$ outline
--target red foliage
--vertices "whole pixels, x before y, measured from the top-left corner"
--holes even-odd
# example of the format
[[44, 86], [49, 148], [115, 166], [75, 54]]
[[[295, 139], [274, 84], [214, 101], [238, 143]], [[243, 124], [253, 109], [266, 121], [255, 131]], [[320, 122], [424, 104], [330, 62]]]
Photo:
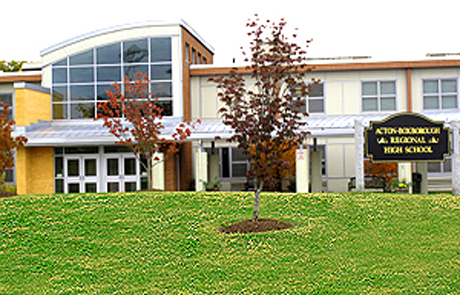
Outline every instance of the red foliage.
[[[145, 167], [149, 176], [152, 168], [152, 158], [156, 152], [164, 152], [165, 158], [177, 152], [179, 147], [191, 134], [191, 128], [195, 128], [190, 122], [178, 124], [175, 128], [175, 132], [168, 138], [162, 136], [162, 132], [165, 127], [163, 123], [163, 109], [157, 104], [158, 98], [152, 98], [152, 95], [147, 91], [149, 83], [146, 74], [137, 73], [132, 81], [126, 76], [124, 83], [124, 91], [118, 83], [113, 83], [114, 91], [106, 90], [109, 98], [106, 102], [98, 104], [98, 114], [95, 120], [103, 120], [103, 125], [118, 139], [117, 144], [131, 147], [139, 160], [142, 158], [149, 159], [148, 163]], [[149, 178], [149, 188], [151, 188], [150, 177]]]
[[7, 117], [9, 106], [8, 104], [4, 104], [0, 100], [0, 108], [3, 104], [3, 110], [0, 114], [0, 176], [4, 173], [5, 169], [12, 168], [14, 165], [14, 153], [17, 148], [24, 145], [28, 139], [22, 136], [16, 137], [12, 137], [12, 131], [15, 124], [14, 120], [7, 121]]
[[[284, 33], [286, 22], [282, 19], [277, 23], [259, 20], [256, 15], [256, 20], [249, 20], [247, 26], [250, 30], [250, 56], [245, 60], [251, 63], [246, 69], [255, 81], [254, 87], [248, 88], [243, 74], [236, 69], [231, 70], [228, 77], [213, 77], [209, 79], [218, 84], [219, 96], [223, 106], [219, 111], [224, 124], [230, 126], [235, 131], [230, 141], [235, 142], [252, 165], [247, 177], [256, 177], [257, 187], [255, 199], [254, 221], [258, 219], [258, 196], [265, 183], [271, 185], [275, 180], [272, 171], [277, 167], [289, 168], [289, 163], [281, 156], [302, 142], [309, 132], [300, 130], [307, 124], [302, 119], [309, 114], [299, 110], [303, 99], [312, 85], [305, 82], [305, 75], [309, 70], [305, 64], [306, 60], [305, 51], [298, 45], [290, 41]], [[293, 89], [297, 95], [292, 95]], [[317, 82], [313, 78], [312, 83]]]
[[369, 160], [365, 160], [364, 165], [364, 171], [366, 175], [371, 175], [384, 177], [386, 181], [388, 186], [391, 187], [391, 185], [392, 181], [398, 177], [398, 167], [397, 163], [373, 163]]

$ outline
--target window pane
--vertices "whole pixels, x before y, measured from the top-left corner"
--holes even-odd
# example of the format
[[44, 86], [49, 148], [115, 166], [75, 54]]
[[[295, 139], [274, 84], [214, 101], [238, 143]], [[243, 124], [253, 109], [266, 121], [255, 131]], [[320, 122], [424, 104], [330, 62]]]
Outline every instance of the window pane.
[[65, 86], [55, 86], [54, 85], [52, 94], [53, 96], [53, 102], [61, 102], [66, 101], [68, 100], [67, 91], [67, 87]]
[[166, 61], [170, 61], [172, 60], [171, 55], [171, 38], [152, 38], [151, 41], [151, 61], [154, 62]]
[[119, 183], [117, 182], [108, 182], [107, 185], [107, 191], [110, 192], [118, 192], [119, 190]]
[[61, 157], [56, 157], [55, 160], [55, 176], [58, 177], [63, 177], [63, 158]]
[[381, 95], [394, 95], [395, 93], [395, 82], [382, 82], [380, 83], [381, 91]]
[[68, 184], [68, 193], [80, 193], [80, 184], [78, 183], [72, 183]]
[[67, 164], [67, 174], [69, 177], [72, 176], [80, 176], [79, 169], [79, 160], [77, 159], [68, 159]]
[[362, 85], [362, 94], [365, 95], [377, 95], [377, 82], [363, 82]]
[[157, 105], [163, 109], [162, 115], [165, 116], [171, 116], [173, 115], [172, 102], [171, 100], [164, 100], [156, 102]]
[[309, 112], [312, 113], [320, 113], [324, 112], [323, 99], [309, 99], [308, 103], [309, 105]]
[[137, 190], [136, 186], [136, 182], [126, 182], [125, 185], [125, 192], [135, 192]]
[[433, 173], [437, 173], [441, 172], [441, 166], [439, 162], [428, 162], [428, 172]]
[[68, 79], [67, 78], [67, 68], [53, 68], [52, 73], [52, 77], [53, 83], [67, 83]]
[[222, 177], [230, 177], [230, 165], [229, 152], [229, 148], [222, 148], [221, 151], [222, 160], [221, 158], [222, 164]]
[[424, 109], [428, 110], [429, 109], [438, 109], [439, 107], [438, 101], [438, 97], [436, 96], [424, 96]]
[[381, 111], [389, 111], [396, 110], [396, 101], [394, 97], [389, 97], [387, 98], [381, 98]]
[[[3, 104], [8, 104], [11, 108], [12, 104], [12, 94], [8, 94], [10, 93], [6, 94], [0, 94], [0, 101], [4, 103]], [[2, 104], [2, 109], [3, 107], [3, 106]]]
[[65, 149], [65, 153], [68, 154], [94, 154], [98, 153], [98, 147], [68, 147], [66, 148]]
[[55, 193], [64, 193], [64, 180], [62, 179], [56, 179], [55, 182]]
[[121, 61], [121, 54], [120, 43], [115, 43], [117, 44], [112, 44], [107, 46], [101, 47], [96, 49], [97, 59], [97, 63], [100, 64], [119, 64]]
[[70, 96], [71, 100], [94, 100], [94, 85], [71, 85], [70, 90]]
[[155, 97], [172, 97], [172, 84], [169, 82], [164, 82], [162, 83], [153, 83], [151, 84], [152, 90], [152, 95]]
[[457, 108], [457, 96], [442, 96], [442, 108], [445, 109], [453, 109]]
[[372, 97], [374, 98], [363, 98], [363, 111], [377, 111], [378, 109], [378, 101], [376, 97]]
[[309, 92], [309, 97], [322, 97], [324, 96], [323, 93], [324, 84], [314, 84]]
[[247, 159], [247, 157], [243, 154], [241, 150], [237, 148], [232, 148], [232, 160], [233, 162], [238, 161], [246, 161]]
[[136, 162], [135, 158], [125, 158], [124, 161], [124, 170], [125, 168], [124, 174], [127, 175], [135, 175], [137, 174], [136, 167]]
[[97, 191], [97, 184], [95, 183], [85, 183], [85, 192], [88, 193], [96, 193]]
[[97, 81], [100, 82], [120, 82], [121, 80], [121, 67], [119, 66], [108, 66], [104, 67], [97, 67]]
[[72, 56], [69, 58], [70, 64], [71, 65], [78, 65], [93, 64], [93, 51], [91, 48], [91, 50]]
[[5, 175], [4, 181], [7, 183], [13, 183], [14, 181], [14, 170], [12, 169], [7, 169], [4, 171]]
[[427, 80], [423, 81], [423, 92], [424, 94], [433, 93], [438, 93], [438, 81], [436, 80]]
[[107, 175], [112, 176], [118, 176], [119, 174], [119, 170], [118, 163], [119, 163], [117, 158], [110, 158], [112, 159], [107, 159]]
[[68, 118], [67, 109], [67, 104], [53, 104], [53, 119], [58, 119], [56, 120], [62, 119], [66, 119]]
[[449, 92], [457, 92], [457, 84], [456, 80], [442, 80], [441, 83], [442, 92], [444, 93]]
[[445, 160], [443, 167], [444, 168], [443, 171], [445, 173], [450, 173], [452, 172], [451, 159], [449, 158]]
[[93, 82], [94, 80], [94, 72], [92, 67], [86, 67], [82, 68], [70, 68], [70, 83], [84, 83]]
[[134, 75], [137, 75], [139, 71], [141, 74], [145, 74], [148, 78], [148, 66], [146, 65], [132, 65], [130, 66], [125, 66], [124, 69], [124, 76], [128, 76], [131, 80], [133, 79]]
[[96, 176], [97, 170], [97, 163], [96, 159], [85, 159], [85, 176]]
[[232, 165], [232, 177], [245, 177], [247, 173], [247, 164], [245, 163], [235, 163], [233, 164]]
[[152, 65], [151, 68], [151, 80], [171, 80], [172, 78], [172, 69], [171, 65]]
[[95, 107], [94, 103], [75, 103], [70, 105], [71, 110], [71, 119], [83, 119], [94, 118], [95, 116]]
[[108, 95], [106, 91], [107, 90], [111, 91], [113, 92], [115, 90], [113, 86], [109, 85], [97, 85], [97, 100], [105, 100], [109, 99]]
[[63, 59], [53, 64], [53, 66], [67, 66], [67, 58]]
[[124, 62], [147, 62], [148, 60], [148, 48], [147, 39], [140, 39], [142, 40], [137, 40], [124, 42], [123, 47], [123, 54]]

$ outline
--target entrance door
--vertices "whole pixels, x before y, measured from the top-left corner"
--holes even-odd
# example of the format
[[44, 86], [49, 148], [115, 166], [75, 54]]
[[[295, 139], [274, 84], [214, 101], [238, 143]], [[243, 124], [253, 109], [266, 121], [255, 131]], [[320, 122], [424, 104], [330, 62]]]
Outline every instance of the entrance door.
[[119, 154], [115, 155], [106, 156], [104, 160], [105, 162], [106, 192], [130, 192], [138, 190], [140, 187], [140, 180], [138, 175], [138, 171], [139, 167], [138, 162], [134, 156], [130, 155], [122, 155]]
[[98, 190], [98, 181], [97, 176], [98, 162], [98, 158], [93, 156], [69, 156], [65, 158], [65, 168], [66, 182], [65, 193], [74, 193], [97, 192]]

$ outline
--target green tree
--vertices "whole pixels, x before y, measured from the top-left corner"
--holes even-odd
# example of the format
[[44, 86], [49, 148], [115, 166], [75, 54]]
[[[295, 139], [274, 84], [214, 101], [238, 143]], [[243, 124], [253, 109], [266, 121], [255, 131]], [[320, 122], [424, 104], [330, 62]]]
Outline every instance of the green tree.
[[22, 67], [25, 62], [26, 61], [15, 61], [13, 60], [8, 62], [4, 60], [0, 61], [0, 71], [7, 72], [14, 72], [21, 71], [22, 69]]

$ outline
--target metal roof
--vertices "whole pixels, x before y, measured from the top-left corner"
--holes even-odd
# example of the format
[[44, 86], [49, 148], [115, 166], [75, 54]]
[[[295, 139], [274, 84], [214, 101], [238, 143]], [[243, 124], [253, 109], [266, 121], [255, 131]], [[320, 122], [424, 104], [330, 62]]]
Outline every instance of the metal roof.
[[[27, 146], [51, 146], [74, 145], [99, 145], [112, 144], [117, 141], [116, 137], [109, 133], [106, 127], [103, 127], [102, 121], [58, 122], [47, 122], [41, 121], [28, 127], [17, 127], [15, 131], [15, 135], [22, 135], [28, 138]], [[364, 126], [369, 126], [369, 121], [381, 121], [392, 114], [375, 114], [373, 115], [353, 115], [337, 116], [309, 117], [304, 120], [308, 124], [302, 129], [310, 131], [312, 137], [322, 137], [353, 136], [355, 121], [358, 120], [362, 122]], [[222, 121], [205, 121], [200, 124], [195, 124], [192, 134], [188, 140], [192, 141], [205, 140], [215, 140], [216, 136], [222, 139], [228, 139], [233, 133], [232, 129], [221, 122]], [[443, 121], [448, 128], [451, 121], [460, 121], [460, 111], [444, 111], [442, 112], [429, 112], [421, 114], [434, 121]], [[169, 139], [181, 122], [170, 120], [164, 120], [165, 129], [161, 133]]]

